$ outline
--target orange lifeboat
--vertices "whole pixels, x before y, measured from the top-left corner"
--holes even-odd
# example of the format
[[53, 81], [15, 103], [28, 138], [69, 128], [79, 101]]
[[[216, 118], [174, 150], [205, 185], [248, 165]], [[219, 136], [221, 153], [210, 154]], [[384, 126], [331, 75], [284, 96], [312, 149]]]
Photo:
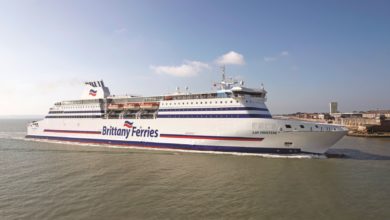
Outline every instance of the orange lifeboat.
[[109, 104], [108, 107], [109, 110], [122, 110], [123, 108], [123, 104]]
[[173, 100], [173, 97], [171, 96], [166, 96], [165, 95], [164, 100]]
[[159, 108], [159, 103], [157, 102], [144, 102], [142, 103], [141, 103], [140, 107], [143, 109], [150, 110], [154, 110]]
[[124, 106], [125, 109], [134, 110], [138, 110], [140, 107], [140, 103], [130, 102], [128, 104], [127, 102]]

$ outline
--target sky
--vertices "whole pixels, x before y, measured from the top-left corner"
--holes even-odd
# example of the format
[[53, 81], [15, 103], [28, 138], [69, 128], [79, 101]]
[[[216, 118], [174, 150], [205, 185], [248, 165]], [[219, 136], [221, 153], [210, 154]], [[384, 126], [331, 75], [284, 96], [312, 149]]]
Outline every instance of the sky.
[[220, 66], [225, 64], [227, 75], [245, 81], [245, 86], [258, 88], [263, 83], [268, 93], [267, 104], [272, 114], [300, 112], [328, 112], [330, 101], [338, 101], [340, 111], [346, 112], [375, 109], [390, 109], [390, 1], [372, 0], [363, 1], [325, 0], [290, 1], [187, 0], [141, 0], [137, 1], [61, 0], [56, 1], [42, 0], [0, 0], [0, 115], [45, 115], [55, 101], [79, 99], [83, 89], [82, 82], [103, 79], [113, 94], [160, 95], [174, 92], [177, 86], [184, 88], [188, 86], [191, 92], [211, 91], [213, 83], [221, 80]]

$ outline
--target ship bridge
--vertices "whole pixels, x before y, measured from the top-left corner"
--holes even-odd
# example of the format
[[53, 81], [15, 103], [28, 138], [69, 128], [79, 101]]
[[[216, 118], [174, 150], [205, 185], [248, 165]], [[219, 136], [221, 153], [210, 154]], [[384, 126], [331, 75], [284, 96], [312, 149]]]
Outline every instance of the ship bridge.
[[256, 98], [266, 98], [266, 93], [267, 93], [263, 88], [261, 89], [254, 89], [243, 87], [233, 87], [231, 90], [233, 94], [235, 97], [244, 96], [248, 96]]

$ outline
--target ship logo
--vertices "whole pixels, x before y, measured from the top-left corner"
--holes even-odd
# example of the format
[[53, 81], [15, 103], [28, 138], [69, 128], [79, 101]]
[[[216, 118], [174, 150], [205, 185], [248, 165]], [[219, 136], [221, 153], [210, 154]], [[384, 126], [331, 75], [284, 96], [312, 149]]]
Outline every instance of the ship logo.
[[133, 126], [133, 122], [125, 121], [123, 126], [128, 128], [132, 128]]
[[89, 94], [89, 95], [94, 96], [96, 96], [97, 92], [97, 90], [90, 89]]

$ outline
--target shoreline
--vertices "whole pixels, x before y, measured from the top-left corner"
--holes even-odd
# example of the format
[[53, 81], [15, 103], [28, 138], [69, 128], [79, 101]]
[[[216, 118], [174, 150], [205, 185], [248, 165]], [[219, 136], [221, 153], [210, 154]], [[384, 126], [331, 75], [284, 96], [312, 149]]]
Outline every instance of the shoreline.
[[348, 136], [354, 137], [358, 137], [375, 138], [390, 138], [390, 132], [371, 133], [360, 133], [362, 132], [349, 131], [347, 135]]

